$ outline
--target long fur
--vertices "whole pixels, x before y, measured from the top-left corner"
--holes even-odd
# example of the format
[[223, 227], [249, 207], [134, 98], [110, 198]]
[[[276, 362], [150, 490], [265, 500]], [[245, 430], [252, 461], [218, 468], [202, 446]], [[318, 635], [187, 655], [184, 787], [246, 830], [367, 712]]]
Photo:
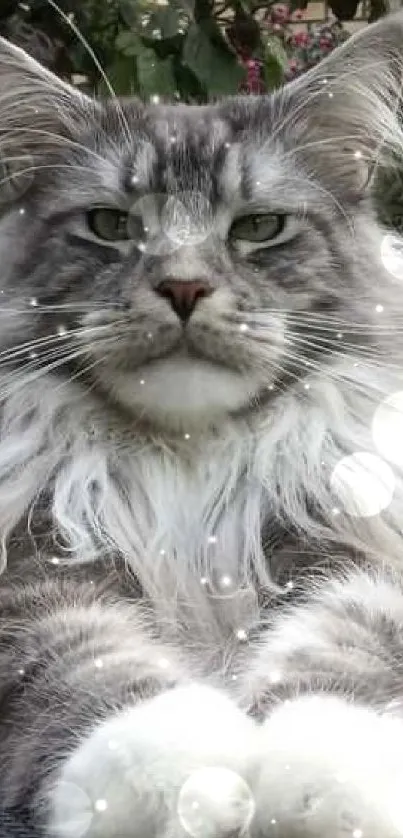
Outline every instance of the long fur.
[[[372, 426], [380, 404], [403, 388], [403, 288], [382, 263], [381, 248], [386, 233], [376, 221], [368, 187], [379, 165], [403, 146], [399, 119], [403, 18], [400, 14], [365, 30], [306, 76], [271, 97], [236, 99], [201, 108], [86, 99], [4, 41], [0, 48], [0, 151], [5, 173], [0, 189], [4, 209], [0, 221], [1, 284], [0, 335], [0, 527], [2, 570], [0, 605], [0, 740], [5, 763], [0, 769], [0, 835], [67, 838], [84, 829], [90, 838], [182, 835], [186, 830], [176, 811], [182, 786], [198, 769], [227, 768], [249, 784], [255, 809], [251, 833], [340, 838], [348, 827], [355, 838], [393, 838], [400, 834], [397, 794], [385, 794], [402, 768], [401, 680], [403, 485], [399, 458], [388, 463], [395, 487], [389, 505], [370, 517], [345, 504], [333, 476], [342, 458], [361, 453], [384, 457], [377, 449]], [[142, 216], [155, 235], [148, 243], [100, 242], [85, 219], [94, 205], [126, 206], [130, 197], [134, 223]], [[274, 248], [230, 241], [234, 218], [261, 211], [290, 213], [296, 226]], [[197, 307], [185, 332], [160, 290], [161, 279], [208, 283], [209, 294]], [[164, 195], [164, 236], [155, 234], [154, 194]], [[221, 816], [227, 825], [233, 815], [231, 795], [223, 782]], [[354, 765], [341, 792], [333, 780]], [[177, 231], [191, 217], [190, 236], [183, 242]], [[210, 835], [223, 834], [217, 821]]]

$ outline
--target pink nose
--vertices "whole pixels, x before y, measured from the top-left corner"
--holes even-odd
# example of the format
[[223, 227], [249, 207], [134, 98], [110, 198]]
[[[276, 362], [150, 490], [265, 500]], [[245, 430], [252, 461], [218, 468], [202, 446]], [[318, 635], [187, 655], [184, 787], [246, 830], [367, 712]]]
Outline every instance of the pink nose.
[[175, 312], [184, 323], [189, 319], [195, 308], [198, 301], [202, 298], [209, 296], [213, 293], [213, 289], [208, 282], [199, 280], [190, 281], [174, 280], [165, 280], [157, 286], [156, 290], [158, 294], [167, 299]]

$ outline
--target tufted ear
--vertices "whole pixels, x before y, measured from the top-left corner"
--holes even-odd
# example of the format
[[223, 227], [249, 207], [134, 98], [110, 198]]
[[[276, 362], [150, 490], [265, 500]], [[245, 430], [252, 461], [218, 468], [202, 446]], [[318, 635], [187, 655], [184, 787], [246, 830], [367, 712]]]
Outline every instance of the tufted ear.
[[293, 148], [325, 179], [330, 179], [333, 187], [339, 185], [341, 192], [359, 192], [369, 180], [374, 167], [392, 152], [403, 156], [403, 125], [401, 119], [401, 108], [403, 69], [403, 10], [365, 28], [351, 37], [311, 71], [285, 87], [281, 95], [282, 101], [281, 119], [285, 143], [291, 131]]
[[2, 170], [0, 194], [3, 199], [14, 191], [24, 191], [28, 187], [32, 170], [66, 143], [73, 144], [95, 117], [98, 106], [88, 97], [51, 73], [20, 48], [0, 38], [0, 163]]

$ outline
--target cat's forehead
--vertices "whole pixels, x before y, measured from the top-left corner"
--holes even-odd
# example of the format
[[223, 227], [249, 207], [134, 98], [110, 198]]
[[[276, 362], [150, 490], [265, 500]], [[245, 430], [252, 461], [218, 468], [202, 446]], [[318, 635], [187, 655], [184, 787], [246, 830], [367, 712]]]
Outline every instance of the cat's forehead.
[[262, 131], [256, 130], [256, 107], [243, 105], [240, 113], [240, 105], [209, 106], [163, 105], [146, 107], [139, 110], [138, 105], [127, 102], [120, 115], [114, 111], [106, 122], [106, 133], [119, 131], [121, 143], [121, 151], [119, 163], [121, 179], [126, 189], [143, 192], [170, 193], [192, 189], [207, 194], [213, 200], [221, 199], [232, 201], [238, 194], [245, 198], [250, 194], [258, 171], [262, 172], [262, 154], [266, 160], [265, 171], [270, 180], [279, 171], [275, 150], [269, 155], [266, 148], [270, 135], [267, 122], [260, 121]]

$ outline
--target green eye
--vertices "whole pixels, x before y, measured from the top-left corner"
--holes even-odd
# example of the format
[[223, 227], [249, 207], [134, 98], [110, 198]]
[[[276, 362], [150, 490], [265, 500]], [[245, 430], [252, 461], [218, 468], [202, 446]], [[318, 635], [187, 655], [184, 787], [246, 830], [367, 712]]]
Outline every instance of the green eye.
[[126, 212], [111, 208], [97, 208], [90, 211], [87, 216], [90, 230], [100, 239], [105, 241], [114, 242], [140, 239], [144, 234], [144, 229], [141, 219]]
[[275, 238], [283, 231], [285, 224], [285, 216], [274, 214], [254, 214], [256, 215], [245, 216], [234, 222], [230, 231], [230, 236], [232, 239], [258, 243], [268, 241]]

